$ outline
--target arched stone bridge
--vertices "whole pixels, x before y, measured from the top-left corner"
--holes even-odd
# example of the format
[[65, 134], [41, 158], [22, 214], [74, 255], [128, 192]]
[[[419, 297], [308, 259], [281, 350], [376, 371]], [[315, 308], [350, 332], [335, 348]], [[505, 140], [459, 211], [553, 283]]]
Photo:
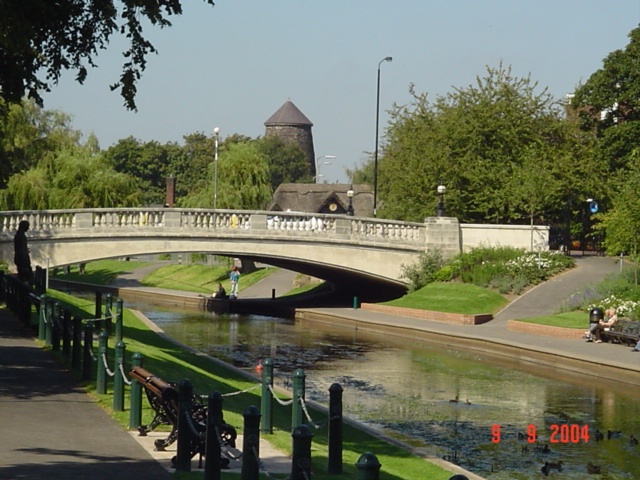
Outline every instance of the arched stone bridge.
[[114, 209], [90, 209], [0, 212], [0, 256], [13, 267], [13, 238], [20, 220], [27, 219], [32, 227], [28, 233], [32, 264], [52, 267], [91, 261], [98, 259], [160, 253], [199, 252], [235, 257], [243, 257], [322, 278], [353, 291], [383, 288], [397, 290], [406, 288], [406, 279], [402, 279], [402, 266], [414, 263], [422, 252], [438, 247], [445, 255], [457, 254], [463, 247], [461, 227], [455, 218], [434, 217], [425, 219], [425, 223], [414, 223], [335, 215], [282, 212], [152, 208], [118, 208]]

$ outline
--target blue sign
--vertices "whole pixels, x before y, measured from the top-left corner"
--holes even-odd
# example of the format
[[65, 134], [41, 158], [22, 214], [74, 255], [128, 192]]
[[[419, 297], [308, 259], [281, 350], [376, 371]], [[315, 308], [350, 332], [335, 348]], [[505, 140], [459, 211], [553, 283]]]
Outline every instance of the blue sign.
[[590, 212], [594, 214], [598, 212], [599, 207], [597, 202], [595, 201], [591, 201], [589, 206]]

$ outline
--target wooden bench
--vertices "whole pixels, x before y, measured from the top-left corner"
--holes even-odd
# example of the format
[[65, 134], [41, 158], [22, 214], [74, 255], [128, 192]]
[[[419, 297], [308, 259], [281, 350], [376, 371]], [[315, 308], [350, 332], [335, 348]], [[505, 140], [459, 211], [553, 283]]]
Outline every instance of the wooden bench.
[[640, 340], [640, 322], [624, 319], [620, 319], [608, 330], [601, 331], [601, 337], [603, 341], [609, 341], [612, 343], [618, 343], [630, 346], [635, 346]]
[[[178, 418], [179, 396], [176, 384], [172, 382], [166, 382], [140, 366], [134, 366], [130, 373], [131, 377], [137, 380], [144, 388], [149, 403], [155, 414], [154, 418], [149, 424], [138, 426], [139, 436], [146, 436], [148, 432], [152, 431], [160, 425], [168, 425], [172, 427], [171, 431], [166, 438], [154, 440], [155, 451], [163, 451], [177, 440], [178, 434]], [[199, 395], [194, 394], [190, 400], [189, 410], [192, 428], [195, 432], [192, 436], [190, 451], [192, 459], [196, 454], [204, 457], [207, 414], [207, 407], [202, 401]], [[219, 427], [219, 436], [223, 447], [235, 448], [235, 441], [237, 437], [237, 433], [234, 427], [223, 422]], [[229, 458], [221, 458], [221, 466], [226, 469], [229, 464]]]

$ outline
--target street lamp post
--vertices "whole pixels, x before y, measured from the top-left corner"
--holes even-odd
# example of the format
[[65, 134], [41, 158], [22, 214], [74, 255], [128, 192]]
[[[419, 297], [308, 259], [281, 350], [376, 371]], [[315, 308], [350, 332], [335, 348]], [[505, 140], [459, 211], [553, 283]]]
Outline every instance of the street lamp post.
[[351, 184], [350, 187], [348, 191], [347, 192], [347, 196], [349, 200], [349, 202], [347, 210], [347, 215], [350, 216], [354, 216], [353, 200], [354, 194], [353, 186]]
[[446, 216], [444, 198], [444, 196], [446, 192], [446, 188], [444, 185], [440, 184], [437, 188], [437, 193], [439, 197], [439, 199], [437, 207], [437, 212], [436, 212], [438, 217], [442, 217]]
[[320, 166], [323, 165], [330, 165], [333, 163], [327, 161], [320, 163], [319, 161], [323, 159], [334, 159], [337, 157], [334, 155], [325, 155], [320, 157], [316, 158], [316, 170], [315, 183], [319, 183], [319, 180], [323, 175], [320, 174]]
[[213, 207], [215, 211], [217, 208], [217, 178], [218, 160], [218, 156], [219, 136], [220, 128], [215, 127], [213, 131], [215, 136], [214, 151], [214, 200]]
[[393, 57], [389, 56], [383, 59], [378, 63], [377, 76], [377, 89], [376, 112], [376, 133], [375, 140], [374, 163], [374, 183], [373, 216], [376, 217], [377, 211], [377, 191], [378, 169], [378, 142], [379, 120], [380, 87], [380, 67], [382, 63], [387, 61], [391, 62]]

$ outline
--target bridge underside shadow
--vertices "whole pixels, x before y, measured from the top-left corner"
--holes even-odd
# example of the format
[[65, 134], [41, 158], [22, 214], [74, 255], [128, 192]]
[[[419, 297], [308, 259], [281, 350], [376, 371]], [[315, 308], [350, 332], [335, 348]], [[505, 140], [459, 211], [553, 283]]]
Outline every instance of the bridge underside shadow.
[[387, 279], [373, 277], [364, 273], [346, 269], [337, 269], [333, 266], [308, 263], [298, 260], [256, 256], [244, 256], [240, 257], [256, 262], [263, 263], [319, 278], [328, 282], [334, 287], [331, 297], [331, 303], [339, 301], [350, 305], [355, 295], [361, 302], [378, 302], [391, 300], [405, 295], [407, 291], [407, 286], [399, 282], [394, 282]]

